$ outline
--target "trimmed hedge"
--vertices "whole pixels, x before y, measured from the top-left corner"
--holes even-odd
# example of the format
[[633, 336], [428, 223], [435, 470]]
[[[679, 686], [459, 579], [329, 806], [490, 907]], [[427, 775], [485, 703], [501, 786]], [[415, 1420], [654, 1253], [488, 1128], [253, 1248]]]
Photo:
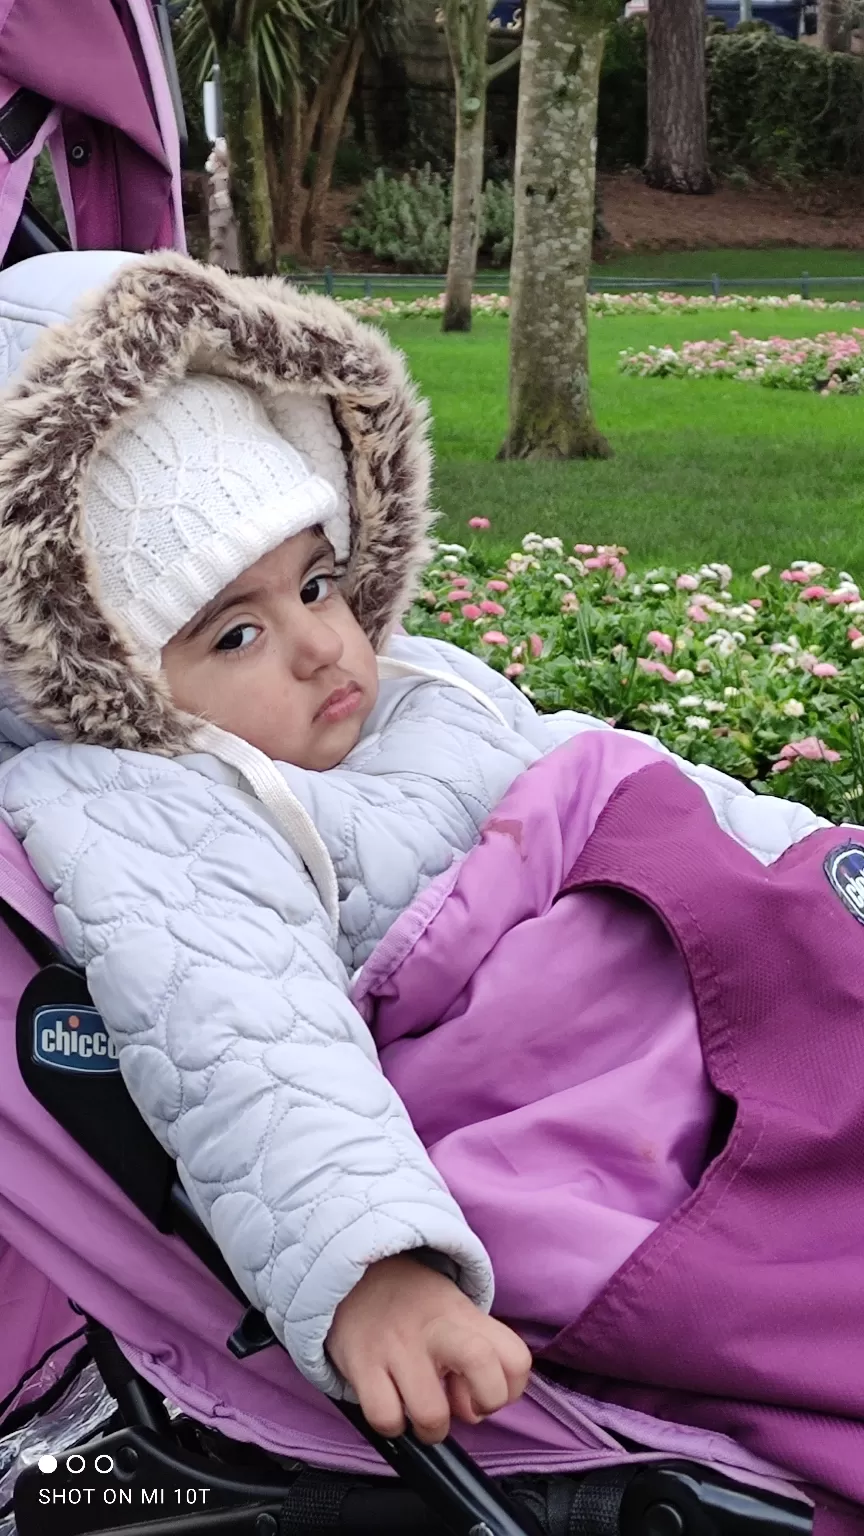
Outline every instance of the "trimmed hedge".
[[[725, 173], [739, 169], [754, 175], [814, 179], [827, 174], [858, 175], [864, 172], [864, 60], [849, 54], [831, 54], [792, 41], [756, 25], [740, 31], [712, 33], [706, 44], [709, 146], [713, 169]], [[642, 20], [617, 23], [610, 31], [601, 81], [598, 124], [598, 159], [604, 170], [643, 164], [646, 146], [646, 34]]]

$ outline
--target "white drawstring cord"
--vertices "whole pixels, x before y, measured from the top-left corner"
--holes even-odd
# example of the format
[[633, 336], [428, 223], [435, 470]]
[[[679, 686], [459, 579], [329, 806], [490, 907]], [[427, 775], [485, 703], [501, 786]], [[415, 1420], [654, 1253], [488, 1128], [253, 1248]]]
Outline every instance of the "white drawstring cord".
[[[292, 791], [272, 760], [252, 745], [212, 724], [205, 724], [196, 729], [193, 748], [211, 755], [240, 772], [255, 796], [270, 812], [314, 881], [330, 921], [335, 943], [339, 933], [339, 895], [335, 869], [326, 846], [311, 817]], [[473, 684], [446, 671], [425, 668], [387, 656], [378, 656], [378, 668], [381, 678], [414, 677], [442, 682], [461, 689], [486, 707], [506, 728], [507, 722], [499, 707]]]
[[272, 760], [261, 751], [240, 738], [208, 723], [200, 727], [195, 734], [194, 748], [211, 755], [239, 771], [256, 797], [271, 813], [313, 879], [331, 923], [335, 943], [339, 932], [339, 896], [335, 869], [325, 844], [309, 814], [294, 794]]

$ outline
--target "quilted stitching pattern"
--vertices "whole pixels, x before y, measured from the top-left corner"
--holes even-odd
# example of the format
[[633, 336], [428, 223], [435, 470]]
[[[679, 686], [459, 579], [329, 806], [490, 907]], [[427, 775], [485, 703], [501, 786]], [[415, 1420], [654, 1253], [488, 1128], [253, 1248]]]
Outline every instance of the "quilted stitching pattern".
[[[479, 826], [524, 766], [580, 730], [607, 728], [576, 714], [541, 720], [513, 686], [447, 645], [403, 640], [393, 652], [463, 675], [493, 695], [512, 730], [462, 691], [434, 681], [385, 684], [373, 728], [338, 771], [320, 775], [283, 770], [322, 833], [338, 873], [342, 934], [336, 956], [314, 886], [289, 846], [228, 770], [206, 758], [169, 759], [42, 742], [0, 767], [0, 811], [21, 839], [39, 876], [55, 896], [60, 930], [76, 963], [86, 966], [93, 996], [119, 1046], [122, 1070], [134, 1099], [156, 1135], [176, 1158], [185, 1186], [248, 1296], [266, 1315], [306, 1377], [328, 1392], [343, 1390], [323, 1350], [334, 1309], [371, 1261], [409, 1247], [429, 1246], [455, 1259], [465, 1290], [484, 1306], [492, 1299], [489, 1262], [428, 1159], [398, 1099], [380, 1072], [372, 1040], [347, 996], [350, 977], [416, 893], [474, 843]], [[818, 824], [802, 807], [758, 797], [719, 774], [681, 764], [705, 791], [722, 826], [767, 862]]]
[[33, 344], [41, 329], [40, 325], [27, 320], [0, 316], [0, 378], [7, 379], [17, 368], [21, 359]]

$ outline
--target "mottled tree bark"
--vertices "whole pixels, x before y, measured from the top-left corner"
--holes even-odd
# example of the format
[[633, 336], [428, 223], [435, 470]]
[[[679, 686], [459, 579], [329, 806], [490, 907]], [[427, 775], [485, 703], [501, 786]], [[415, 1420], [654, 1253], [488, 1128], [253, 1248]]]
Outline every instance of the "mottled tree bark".
[[705, 60], [705, 19], [704, 0], [651, 0], [648, 12], [647, 92], [648, 148], [644, 176], [650, 186], [664, 191], [702, 195], [711, 191], [712, 184], [708, 166]]
[[252, 0], [203, 0], [204, 11], [212, 34], [220, 72], [224, 121], [231, 171], [231, 197], [236, 220], [241, 270], [252, 275], [272, 273], [276, 266], [273, 215], [268, 174], [258, 60], [253, 34], [255, 11]]
[[546, 458], [607, 457], [611, 449], [594, 424], [590, 406], [586, 301], [594, 217], [597, 95], [608, 8], [593, 0], [529, 0], [524, 27], [517, 132], [514, 244], [511, 267], [510, 404], [509, 434], [501, 452], [505, 458]]
[[850, 8], [845, 0], [819, 0], [818, 8], [817, 41], [819, 47], [827, 51], [836, 52], [848, 52], [850, 45], [851, 23]]
[[456, 125], [449, 260], [442, 327], [446, 331], [466, 331], [471, 329], [471, 306], [481, 228], [487, 85], [488, 0], [445, 0], [444, 11], [445, 28], [454, 76], [456, 104]]

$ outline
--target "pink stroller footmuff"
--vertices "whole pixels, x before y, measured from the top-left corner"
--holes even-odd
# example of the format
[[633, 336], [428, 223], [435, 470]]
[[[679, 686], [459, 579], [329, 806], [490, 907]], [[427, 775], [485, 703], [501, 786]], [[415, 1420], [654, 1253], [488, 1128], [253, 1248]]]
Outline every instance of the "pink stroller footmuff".
[[[0, 1233], [5, 1271], [17, 1278], [7, 1294], [0, 1364], [5, 1407], [0, 1422], [0, 1451], [25, 1439], [29, 1450], [12, 1469], [18, 1536], [87, 1536], [98, 1531], [152, 1530], [150, 1505], [121, 1502], [121, 1492], [186, 1489], [166, 1531], [191, 1536], [219, 1531], [344, 1531], [493, 1532], [493, 1536], [584, 1531], [586, 1536], [655, 1531], [660, 1506], [688, 1532], [801, 1532], [812, 1528], [812, 1508], [774, 1466], [743, 1452], [722, 1434], [679, 1427], [577, 1393], [539, 1376], [524, 1400], [486, 1425], [432, 1450], [408, 1436], [385, 1443], [368, 1431], [353, 1409], [353, 1422], [300, 1378], [258, 1314], [249, 1313], [209, 1236], [198, 1225], [169, 1161], [133, 1109], [81, 977], [62, 963], [49, 903], [10, 833], [0, 832], [0, 891], [6, 916], [2, 999], [7, 1021], [0, 1048]], [[52, 1344], [60, 1344], [53, 1379], [11, 1380], [30, 1371]], [[83, 1466], [99, 1504], [74, 1502]], [[33, 1463], [46, 1452], [58, 1463], [49, 1474]], [[399, 1484], [380, 1477], [386, 1463], [400, 1474]], [[11, 1475], [0, 1459], [0, 1485], [6, 1493]]]

